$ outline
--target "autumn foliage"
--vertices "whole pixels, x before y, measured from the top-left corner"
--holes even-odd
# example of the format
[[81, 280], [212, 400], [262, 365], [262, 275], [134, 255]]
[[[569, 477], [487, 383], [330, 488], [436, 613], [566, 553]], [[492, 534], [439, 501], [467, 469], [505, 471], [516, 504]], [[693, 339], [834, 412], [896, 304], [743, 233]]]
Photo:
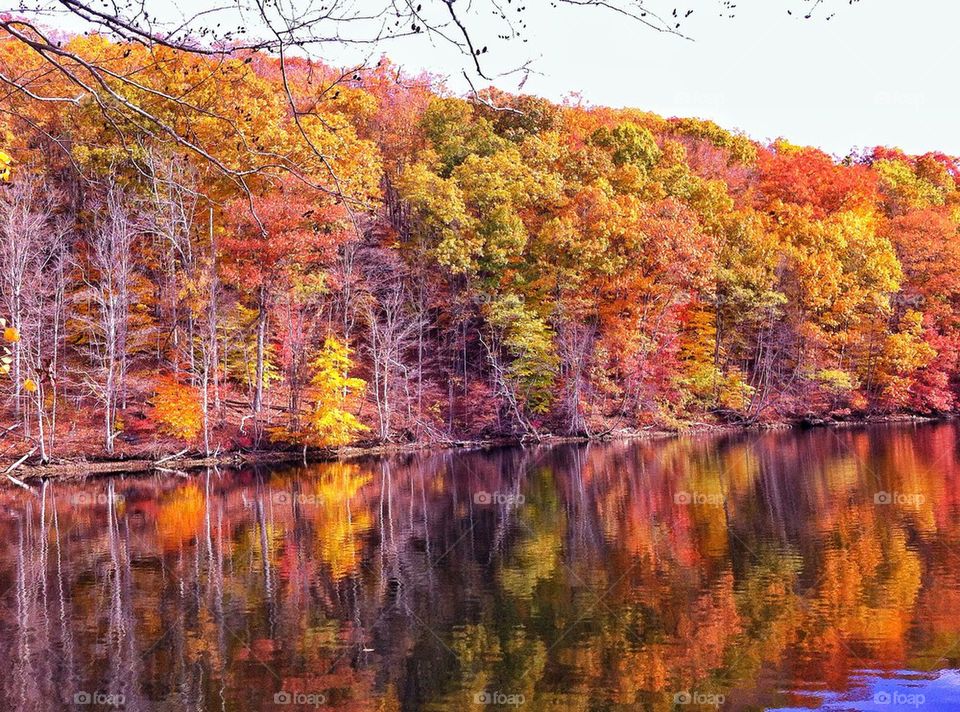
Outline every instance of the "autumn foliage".
[[351, 365], [349, 348], [333, 337], [328, 337], [312, 366], [315, 371], [312, 384], [316, 400], [310, 426], [313, 433], [321, 445], [340, 446], [348, 444], [360, 433], [370, 429], [363, 425], [348, 408], [351, 399], [365, 388], [366, 384], [362, 379], [347, 376]]
[[[3, 117], [5, 186], [0, 202], [1, 311], [5, 317], [5, 414], [24, 424], [23, 435], [52, 446], [71, 422], [91, 427], [94, 412], [103, 447], [135, 450], [171, 436], [212, 450], [268, 446], [342, 446], [358, 439], [451, 441], [492, 436], [590, 435], [698, 421], [742, 423], [850, 418], [897, 413], [948, 414], [960, 408], [960, 197], [957, 162], [942, 153], [914, 156], [883, 147], [839, 158], [782, 140], [764, 145], [710, 122], [487, 91], [480, 101], [456, 98], [428, 77], [409, 77], [388, 62], [351, 75], [302, 61], [283, 75], [275, 58], [246, 52], [221, 63], [159, 47], [150, 62], [143, 48], [85, 36], [68, 40], [78, 54], [115, 52], [117, 70], [135, 73], [140, 90], [178, 131], [192, 135], [194, 150], [168, 142], [148, 126], [124, 120], [110, 127], [81, 103], [42, 103], [14, 94]], [[56, 96], [70, 89], [18, 44], [0, 45], [0, 65], [33, 75], [37, 91]], [[188, 79], [202, 69], [210, 76], [200, 87]], [[190, 94], [189, 102], [169, 102], [180, 91]]]
[[166, 378], [157, 383], [155, 394], [152, 399], [153, 417], [162, 432], [172, 437], [189, 442], [196, 439], [203, 427], [203, 413], [197, 389]]

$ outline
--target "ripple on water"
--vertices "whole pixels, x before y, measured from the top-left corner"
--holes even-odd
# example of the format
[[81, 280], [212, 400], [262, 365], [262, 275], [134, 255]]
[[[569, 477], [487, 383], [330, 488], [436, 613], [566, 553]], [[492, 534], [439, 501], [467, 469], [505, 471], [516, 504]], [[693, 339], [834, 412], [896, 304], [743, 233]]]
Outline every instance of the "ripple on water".
[[905, 670], [886, 672], [871, 670], [859, 670], [851, 674], [849, 679], [850, 689], [843, 692], [812, 690], [796, 690], [788, 693], [800, 706], [768, 707], [768, 712], [798, 712], [802, 710], [817, 709], [835, 712], [883, 712], [915, 710], [949, 711], [960, 710], [960, 671], [951, 669], [929, 672]]

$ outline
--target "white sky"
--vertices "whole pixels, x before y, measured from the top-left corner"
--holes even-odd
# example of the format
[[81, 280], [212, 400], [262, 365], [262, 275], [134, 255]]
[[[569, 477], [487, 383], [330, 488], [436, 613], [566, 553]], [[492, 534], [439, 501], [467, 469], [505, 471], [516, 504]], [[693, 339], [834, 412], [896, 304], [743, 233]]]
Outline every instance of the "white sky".
[[[740, 129], [759, 141], [783, 137], [797, 144], [815, 145], [841, 157], [855, 147], [896, 146], [914, 154], [934, 150], [960, 156], [960, 94], [957, 90], [957, 51], [953, 36], [960, 25], [960, 0], [643, 0], [666, 16], [675, 5], [696, 10], [681, 28], [694, 41], [656, 32], [599, 7], [553, 7], [553, 0], [454, 0], [459, 13], [470, 20], [475, 40], [491, 47], [484, 59], [490, 76], [533, 59], [537, 74], [530, 75], [522, 91], [558, 100], [576, 92], [591, 104], [645, 109], [667, 116], [695, 116], [712, 119], [725, 128]], [[374, 61], [381, 50], [411, 73], [423, 70], [449, 77], [452, 89], [469, 89], [460, 72], [466, 59], [453, 48], [419, 38], [398, 40], [373, 52]], [[521, 6], [529, 27], [527, 43], [497, 44], [495, 35], [505, 29], [489, 15], [494, 1], [512, 14]], [[189, 15], [202, 8], [232, 6], [212, 0], [152, 0], [151, 13]], [[336, 54], [318, 57], [332, 64], [347, 64], [357, 58], [331, 44], [322, 49]], [[355, 9], [383, 6], [383, 0], [341, 0]], [[520, 76], [514, 74], [495, 81], [501, 88], [516, 92]], [[61, 15], [47, 24], [70, 30], [77, 20]], [[819, 1], [814, 19], [803, 20], [804, 9]], [[735, 18], [721, 17], [724, 5], [736, 5]], [[440, 0], [422, 3], [445, 12]], [[289, 3], [314, 5], [313, 0], [285, 0]]]
[[[495, 67], [515, 66], [532, 55], [542, 76], [532, 75], [522, 90], [557, 100], [576, 91], [592, 104], [636, 107], [669, 116], [697, 116], [712, 119], [726, 128], [738, 128], [759, 140], [783, 136], [795, 143], [814, 145], [841, 156], [854, 147], [898, 146], [911, 153], [937, 150], [960, 156], [960, 95], [957, 91], [957, 52], [954, 35], [960, 24], [960, 2], [949, 0], [870, 0], [849, 6], [846, 0], [828, 1], [811, 21], [800, 18], [805, 4], [799, 0], [732, 0], [738, 5], [735, 19], [720, 19], [718, 0], [686, 0], [687, 6], [698, 9], [682, 28], [694, 41], [654, 32], [597, 8], [531, 9], [529, 43], [504, 52], [491, 46]], [[451, 85], [456, 86], [462, 59], [445, 50], [404, 41], [388, 49], [389, 56], [409, 70], [420, 68], [451, 75]], [[517, 75], [496, 81], [504, 89], [517, 90]], [[514, 4], [550, 5], [546, 0], [513, 0]], [[794, 17], [787, 16], [786, 7], [794, 8]]]

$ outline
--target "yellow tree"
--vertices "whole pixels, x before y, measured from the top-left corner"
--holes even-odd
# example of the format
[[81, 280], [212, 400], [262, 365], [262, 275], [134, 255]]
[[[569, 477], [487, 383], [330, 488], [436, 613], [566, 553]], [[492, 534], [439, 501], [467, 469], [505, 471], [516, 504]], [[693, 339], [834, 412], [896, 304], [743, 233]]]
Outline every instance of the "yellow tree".
[[350, 356], [351, 351], [347, 345], [331, 336], [327, 338], [319, 355], [313, 363], [316, 373], [312, 380], [316, 398], [316, 405], [310, 427], [320, 445], [338, 447], [348, 444], [356, 434], [370, 430], [347, 410], [347, 403], [351, 395], [364, 389], [367, 384], [363, 379], [347, 376], [352, 364]]

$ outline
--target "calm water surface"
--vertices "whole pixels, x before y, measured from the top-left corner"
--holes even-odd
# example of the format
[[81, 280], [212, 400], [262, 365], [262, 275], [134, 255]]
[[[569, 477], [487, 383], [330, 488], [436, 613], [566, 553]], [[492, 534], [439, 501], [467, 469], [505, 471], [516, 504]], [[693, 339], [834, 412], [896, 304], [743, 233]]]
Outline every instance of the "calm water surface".
[[269, 471], [211, 472], [185, 478], [133, 477], [48, 485], [35, 496], [10, 486], [0, 492], [0, 710], [493, 710], [960, 710], [960, 427], [938, 424], [548, 448], [538, 447], [400, 457]]

